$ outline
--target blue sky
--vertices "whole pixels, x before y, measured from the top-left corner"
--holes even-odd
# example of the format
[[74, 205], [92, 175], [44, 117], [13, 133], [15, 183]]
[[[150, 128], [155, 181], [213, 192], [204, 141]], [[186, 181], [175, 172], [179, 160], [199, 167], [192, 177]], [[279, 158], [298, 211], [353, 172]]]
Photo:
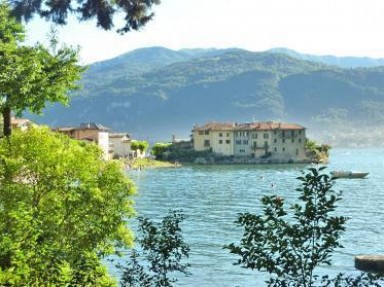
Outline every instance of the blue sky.
[[[60, 40], [65, 43], [76, 46], [80, 46], [82, 63], [90, 63], [115, 57], [126, 52], [139, 48], [154, 46], [162, 46], [177, 50], [184, 48], [220, 48], [237, 47], [255, 51], [263, 51], [277, 47], [284, 47], [293, 49], [299, 52], [320, 55], [384, 57], [384, 1], [380, 0], [223, 0], [163, 0], [160, 5], [154, 7], [155, 19], [139, 32], [132, 32], [122, 36], [112, 31], [105, 32], [95, 26], [93, 22], [79, 22], [73, 18], [68, 25], [59, 29]], [[30, 44], [39, 41], [44, 43], [50, 24], [37, 18], [27, 25]]]

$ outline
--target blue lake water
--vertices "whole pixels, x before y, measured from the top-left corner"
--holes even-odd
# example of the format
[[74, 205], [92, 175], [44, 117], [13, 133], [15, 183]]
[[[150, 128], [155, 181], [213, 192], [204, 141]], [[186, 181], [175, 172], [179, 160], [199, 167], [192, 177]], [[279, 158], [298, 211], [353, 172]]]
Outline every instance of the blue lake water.
[[[288, 204], [297, 198], [296, 189], [300, 182], [296, 179], [307, 166], [303, 165], [236, 165], [232, 166], [189, 166], [178, 168], [152, 169], [128, 172], [129, 177], [134, 181], [139, 191], [135, 198], [137, 213], [158, 220], [172, 209], [181, 209], [187, 217], [182, 226], [184, 236], [191, 249], [188, 261], [191, 265], [189, 271], [193, 274], [188, 277], [180, 276], [177, 286], [264, 286], [265, 275], [233, 265], [238, 258], [222, 248], [226, 244], [239, 241], [241, 237], [241, 230], [233, 224], [238, 212], [260, 212], [260, 198], [264, 195], [276, 194], [285, 198]], [[373, 254], [384, 253], [384, 229], [382, 225], [384, 218], [384, 148], [370, 149], [332, 149], [327, 171], [336, 170], [348, 170], [369, 171], [367, 179], [338, 179], [333, 189], [343, 191], [343, 198], [338, 205], [337, 213], [348, 216], [347, 229], [341, 238], [345, 248], [337, 250], [334, 255], [332, 266], [323, 268], [319, 271], [330, 274], [341, 272], [354, 272], [354, 256], [360, 254]]]

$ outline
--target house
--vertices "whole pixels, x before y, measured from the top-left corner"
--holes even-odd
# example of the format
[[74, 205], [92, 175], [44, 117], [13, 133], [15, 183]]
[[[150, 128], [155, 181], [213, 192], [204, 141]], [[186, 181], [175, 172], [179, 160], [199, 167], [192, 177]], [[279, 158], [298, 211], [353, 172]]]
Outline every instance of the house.
[[109, 136], [109, 141], [111, 149], [113, 153], [113, 157], [121, 158], [125, 158], [131, 156], [132, 156], [131, 143], [131, 139], [129, 135], [125, 133], [110, 133]]
[[306, 130], [302, 125], [288, 123], [274, 122], [268, 122], [236, 123], [209, 123], [202, 126], [196, 126], [192, 129], [194, 148], [197, 151], [204, 151], [208, 150], [219, 156], [226, 156], [252, 158], [256, 159], [267, 158], [275, 162], [299, 162], [308, 160], [305, 148], [306, 136]]
[[103, 153], [103, 158], [106, 160], [110, 159], [109, 135], [109, 128], [103, 126], [99, 124], [93, 123], [83, 123], [78, 127], [61, 127], [54, 129], [54, 130], [65, 134], [74, 139], [79, 140], [95, 142], [102, 149]]
[[191, 139], [179, 139], [174, 135], [172, 135], [172, 146], [177, 149], [180, 150], [191, 150], [193, 147], [193, 143]]
[[233, 143], [234, 137], [234, 124], [230, 123], [209, 123], [200, 127], [196, 125], [192, 131], [193, 146], [196, 151], [200, 151], [209, 150], [217, 154], [225, 156], [230, 156], [234, 154], [234, 147]]
[[12, 130], [16, 130], [25, 131], [32, 126], [37, 125], [31, 121], [27, 119], [19, 118], [12, 117], [11, 120], [11, 128]]

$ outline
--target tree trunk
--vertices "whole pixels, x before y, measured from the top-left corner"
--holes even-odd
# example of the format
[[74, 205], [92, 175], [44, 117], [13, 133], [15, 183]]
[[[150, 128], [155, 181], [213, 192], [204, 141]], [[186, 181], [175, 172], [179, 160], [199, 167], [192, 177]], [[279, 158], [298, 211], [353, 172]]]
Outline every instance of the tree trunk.
[[3, 121], [4, 126], [3, 127], [3, 132], [5, 137], [9, 137], [11, 134], [11, 110], [9, 107], [5, 107], [2, 111]]

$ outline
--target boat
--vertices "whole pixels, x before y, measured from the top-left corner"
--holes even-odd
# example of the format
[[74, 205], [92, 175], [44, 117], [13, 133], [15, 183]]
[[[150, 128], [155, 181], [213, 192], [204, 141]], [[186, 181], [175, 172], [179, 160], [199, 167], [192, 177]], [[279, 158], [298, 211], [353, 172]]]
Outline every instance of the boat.
[[333, 178], [347, 178], [351, 179], [356, 178], [364, 178], [369, 174], [368, 172], [352, 171], [334, 171], [330, 172]]

